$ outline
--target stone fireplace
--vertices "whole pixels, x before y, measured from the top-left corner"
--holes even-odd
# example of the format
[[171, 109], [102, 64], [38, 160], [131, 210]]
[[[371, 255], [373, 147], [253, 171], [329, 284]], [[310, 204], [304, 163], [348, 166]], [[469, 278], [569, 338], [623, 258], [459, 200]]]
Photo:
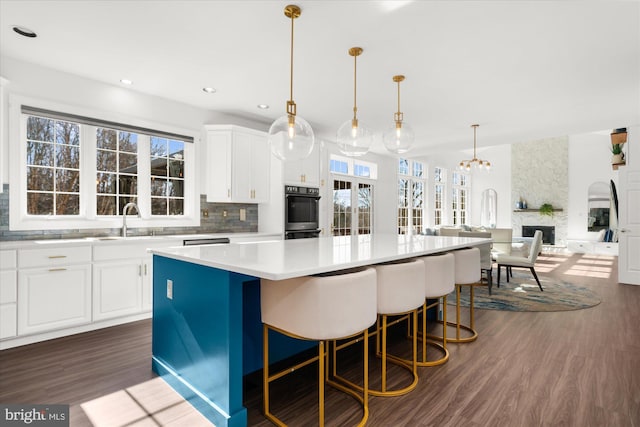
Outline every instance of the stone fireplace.
[[548, 226], [532, 225], [534, 226], [522, 225], [522, 237], [533, 237], [536, 230], [541, 230], [543, 234], [542, 243], [544, 244], [555, 245], [555, 226]]

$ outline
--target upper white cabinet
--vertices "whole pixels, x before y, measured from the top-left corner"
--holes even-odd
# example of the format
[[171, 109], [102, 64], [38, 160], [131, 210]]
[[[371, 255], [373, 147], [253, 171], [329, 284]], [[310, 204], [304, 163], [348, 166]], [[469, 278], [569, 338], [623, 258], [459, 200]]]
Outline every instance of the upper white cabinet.
[[207, 202], [265, 203], [269, 201], [270, 153], [266, 133], [246, 128], [230, 125], [205, 125], [207, 136], [207, 155], [205, 167], [206, 171], [206, 180]]
[[285, 184], [301, 185], [301, 184], [314, 187], [318, 187], [320, 182], [320, 143], [316, 141], [316, 143], [312, 152], [308, 157], [299, 161], [283, 161], [284, 172], [283, 175]]

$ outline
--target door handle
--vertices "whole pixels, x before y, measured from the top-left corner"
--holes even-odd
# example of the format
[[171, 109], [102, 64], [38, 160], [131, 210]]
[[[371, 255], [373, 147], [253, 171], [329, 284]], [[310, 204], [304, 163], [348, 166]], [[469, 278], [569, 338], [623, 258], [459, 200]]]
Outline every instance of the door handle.
[[625, 229], [620, 229], [619, 232], [624, 233], [629, 231], [631, 230]]

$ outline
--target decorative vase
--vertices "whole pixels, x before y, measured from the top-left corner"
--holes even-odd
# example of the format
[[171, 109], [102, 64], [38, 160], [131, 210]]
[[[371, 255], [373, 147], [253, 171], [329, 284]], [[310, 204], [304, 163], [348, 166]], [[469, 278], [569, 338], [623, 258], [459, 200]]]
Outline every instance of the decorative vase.
[[612, 161], [611, 159], [612, 164], [618, 164], [623, 163], [623, 154], [614, 154], [612, 157]]

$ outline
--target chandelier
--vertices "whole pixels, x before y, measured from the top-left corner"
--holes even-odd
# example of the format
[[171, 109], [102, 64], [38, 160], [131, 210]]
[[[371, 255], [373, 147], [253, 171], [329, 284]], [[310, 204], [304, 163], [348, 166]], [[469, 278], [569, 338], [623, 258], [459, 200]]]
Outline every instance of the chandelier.
[[476, 155], [476, 131], [480, 124], [473, 124], [470, 126], [474, 128], [474, 137], [473, 154], [473, 158], [469, 160], [464, 160], [459, 163], [459, 169], [469, 171], [472, 167], [479, 169], [486, 168], [488, 171], [491, 167], [491, 163], [486, 160], [478, 159]]

